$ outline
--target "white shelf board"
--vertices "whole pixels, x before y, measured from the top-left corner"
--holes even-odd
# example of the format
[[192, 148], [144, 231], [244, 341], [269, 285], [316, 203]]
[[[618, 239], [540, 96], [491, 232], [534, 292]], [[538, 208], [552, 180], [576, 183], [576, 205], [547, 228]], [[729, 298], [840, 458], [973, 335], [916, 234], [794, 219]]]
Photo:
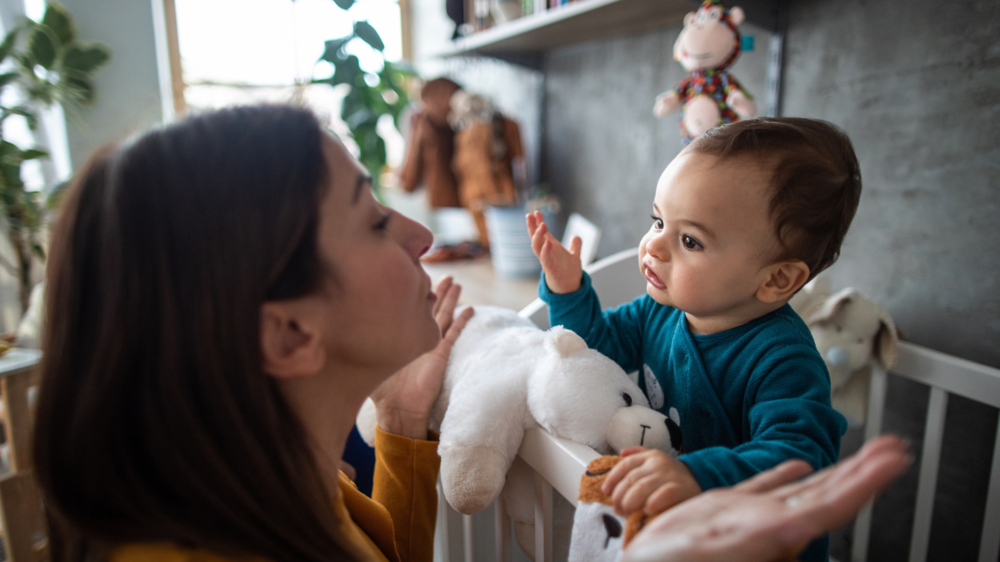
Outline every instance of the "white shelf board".
[[456, 39], [452, 47], [436, 56], [484, 55], [493, 56], [532, 54], [575, 43], [612, 37], [681, 24], [685, 14], [696, 9], [698, 4], [689, 0], [580, 0], [561, 7], [548, 9], [544, 12], [523, 17], [468, 36]]

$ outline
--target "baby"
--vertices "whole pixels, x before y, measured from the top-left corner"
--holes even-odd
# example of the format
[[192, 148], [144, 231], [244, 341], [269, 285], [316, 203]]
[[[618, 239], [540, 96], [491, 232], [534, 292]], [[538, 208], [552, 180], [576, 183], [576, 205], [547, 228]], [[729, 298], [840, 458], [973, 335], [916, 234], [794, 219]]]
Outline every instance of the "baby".
[[[617, 511], [627, 514], [641, 508], [652, 516], [709, 488], [733, 485], [788, 459], [805, 459], [817, 470], [838, 461], [840, 438], [847, 426], [843, 416], [831, 408], [829, 375], [808, 329], [787, 302], [804, 284], [835, 262], [862, 192], [859, 166], [848, 136], [828, 122], [798, 118], [763, 118], [742, 121], [713, 129], [687, 146], [666, 168], [656, 186], [651, 227], [639, 244], [639, 267], [647, 282], [647, 295], [604, 313], [579, 258], [579, 238], [567, 250], [550, 234], [539, 212], [526, 217], [533, 248], [544, 269], [538, 293], [549, 306], [551, 324], [572, 329], [627, 371], [640, 371], [640, 382], [652, 405], [679, 423], [682, 435], [682, 454], [676, 459], [658, 451], [635, 448], [622, 451], [624, 458], [606, 478], [604, 492], [611, 495]], [[826, 560], [828, 538], [814, 542], [802, 555], [802, 560]]]

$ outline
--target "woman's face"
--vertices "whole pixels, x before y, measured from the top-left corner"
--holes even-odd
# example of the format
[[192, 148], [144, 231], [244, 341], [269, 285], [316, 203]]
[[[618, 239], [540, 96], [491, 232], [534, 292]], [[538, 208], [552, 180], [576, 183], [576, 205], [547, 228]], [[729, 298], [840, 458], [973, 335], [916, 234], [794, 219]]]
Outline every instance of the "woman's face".
[[330, 360], [339, 366], [392, 373], [435, 346], [440, 339], [440, 331], [430, 312], [435, 299], [429, 278], [418, 259], [431, 246], [432, 234], [420, 224], [380, 204], [371, 193], [369, 176], [339, 142], [324, 135], [324, 151], [331, 180], [320, 204], [319, 249], [323, 262], [330, 266], [325, 289], [318, 299], [319, 306], [325, 307], [323, 324], [327, 333], [325, 345]]

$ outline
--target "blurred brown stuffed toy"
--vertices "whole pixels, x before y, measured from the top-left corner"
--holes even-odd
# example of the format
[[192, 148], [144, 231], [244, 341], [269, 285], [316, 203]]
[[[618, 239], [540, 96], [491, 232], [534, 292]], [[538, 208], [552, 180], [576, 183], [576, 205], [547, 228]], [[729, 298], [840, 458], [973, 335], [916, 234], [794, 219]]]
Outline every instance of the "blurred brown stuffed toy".
[[456, 179], [452, 169], [454, 152], [455, 134], [448, 120], [451, 97], [462, 88], [454, 82], [445, 78], [437, 78], [426, 83], [420, 92], [424, 108], [411, 116], [409, 140], [404, 163], [400, 175], [401, 185], [406, 192], [413, 192], [422, 186], [426, 188], [429, 207], [436, 208], [460, 206]]
[[514, 175], [514, 161], [523, 157], [523, 151], [518, 124], [493, 109], [490, 103], [483, 97], [461, 91], [452, 96], [450, 117], [452, 125], [456, 130], [453, 170], [458, 183], [458, 195], [460, 203], [472, 213], [479, 233], [479, 242], [484, 248], [489, 246], [484, 211], [487, 205], [507, 205], [515, 203], [517, 198]]

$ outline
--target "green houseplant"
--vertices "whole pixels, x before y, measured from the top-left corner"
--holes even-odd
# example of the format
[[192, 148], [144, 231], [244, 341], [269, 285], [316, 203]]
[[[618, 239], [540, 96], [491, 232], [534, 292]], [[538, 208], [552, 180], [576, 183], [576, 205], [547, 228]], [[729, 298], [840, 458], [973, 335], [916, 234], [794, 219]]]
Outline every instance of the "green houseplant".
[[[359, 160], [373, 175], [373, 186], [377, 195], [381, 186], [381, 174], [387, 164], [385, 140], [377, 132], [378, 120], [385, 115], [390, 115], [399, 130], [399, 117], [410, 101], [403, 83], [411, 73], [385, 59], [383, 42], [377, 31], [366, 21], [355, 21], [351, 35], [326, 41], [325, 50], [320, 59], [330, 62], [335, 69], [330, 77], [313, 79], [313, 83], [323, 83], [335, 86], [346, 84], [349, 89], [343, 101], [341, 115], [359, 149]], [[347, 52], [346, 47], [357, 40], [362, 42], [381, 56], [382, 68], [374, 73], [363, 69], [357, 56]], [[346, 11], [354, 4], [356, 0], [334, 0], [338, 7]]]
[[[0, 265], [18, 278], [20, 286], [19, 294], [22, 311], [26, 310], [31, 287], [32, 256], [44, 259], [45, 252], [40, 239], [46, 218], [46, 201], [41, 193], [27, 189], [22, 179], [21, 168], [24, 162], [48, 157], [48, 152], [37, 147], [22, 148], [4, 137], [3, 122], [10, 118], [23, 118], [32, 131], [38, 126], [38, 111], [57, 103], [69, 109], [89, 104], [95, 99], [91, 74], [108, 61], [111, 51], [105, 46], [93, 43], [85, 44], [77, 41], [73, 21], [67, 10], [57, 3], [48, 3], [41, 22], [26, 19], [13, 28], [0, 43], [0, 100], [20, 100], [12, 104], [0, 102], [0, 213], [6, 222], [6, 233], [15, 253], [16, 263], [0, 258]], [[8, 89], [17, 89], [17, 95], [7, 95]]]

